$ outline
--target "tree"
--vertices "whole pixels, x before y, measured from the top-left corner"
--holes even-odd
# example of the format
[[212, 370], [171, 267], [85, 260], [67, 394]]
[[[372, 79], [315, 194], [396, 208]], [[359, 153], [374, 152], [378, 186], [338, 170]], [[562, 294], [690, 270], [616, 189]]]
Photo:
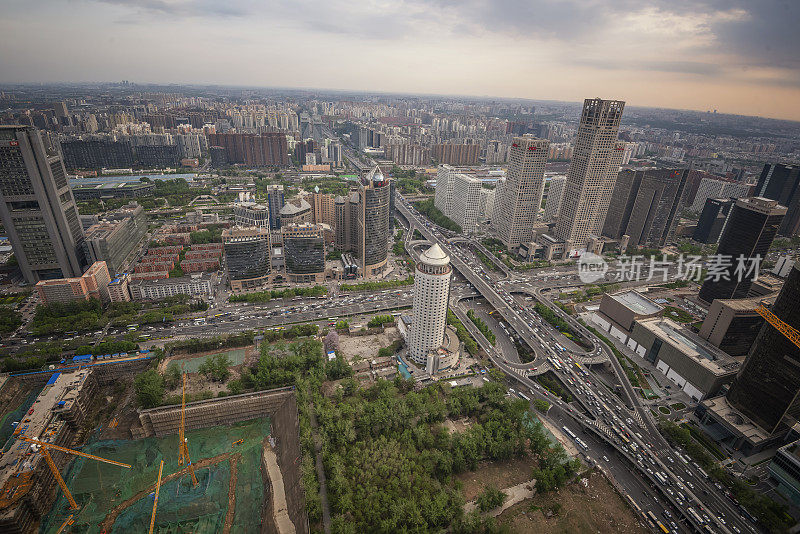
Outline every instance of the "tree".
[[198, 370], [202, 374], [207, 378], [214, 381], [223, 382], [228, 379], [231, 373], [229, 368], [232, 363], [226, 354], [217, 354], [217, 355], [209, 357], [202, 363]]
[[335, 351], [339, 349], [339, 334], [335, 331], [331, 331], [324, 337], [324, 346], [327, 351]]
[[485, 513], [502, 505], [506, 498], [507, 494], [491, 485], [487, 485], [478, 497], [476, 502], [480, 510]]
[[166, 389], [173, 389], [178, 386], [181, 378], [181, 374], [180, 370], [178, 366], [175, 362], [171, 362], [168, 366], [165, 372], [164, 377], [164, 385]]
[[164, 381], [160, 374], [154, 369], [149, 369], [137, 377], [134, 382], [134, 386], [138, 403], [145, 408], [152, 408], [160, 405], [164, 395]]

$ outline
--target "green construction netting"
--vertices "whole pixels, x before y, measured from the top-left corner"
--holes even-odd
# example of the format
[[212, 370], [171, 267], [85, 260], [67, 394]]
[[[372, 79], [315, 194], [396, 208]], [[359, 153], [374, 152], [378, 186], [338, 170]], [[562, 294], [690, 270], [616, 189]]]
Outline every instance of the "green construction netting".
[[22, 421], [26, 413], [34, 403], [34, 402], [43, 388], [37, 387], [30, 392], [20, 405], [16, 407], [13, 411], [8, 412], [0, 417], [0, 445], [4, 444], [10, 446], [9, 439], [13, 433], [15, 427], [12, 426], [13, 422], [17, 422]]
[[[227, 459], [215, 465], [196, 470], [199, 486], [193, 487], [189, 475], [167, 481], [167, 476], [179, 470], [177, 463], [177, 436], [126, 441], [92, 441], [83, 448], [84, 452], [130, 464], [132, 468], [128, 469], [78, 457], [70, 465], [64, 478], [79, 507], [69, 531], [73, 533], [100, 533], [103, 521], [112, 510], [128, 501], [129, 505], [120, 511], [109, 533], [148, 532], [153, 502], [152, 494], [147, 490], [156, 482], [160, 460], [165, 460], [154, 533], [220, 533], [227, 514], [231, 467]], [[232, 533], [254, 532], [254, 525], [260, 525], [264, 495], [261, 468], [261, 453], [264, 439], [271, 431], [268, 417], [231, 425], [187, 432], [190, 456], [195, 463], [229, 452], [239, 453], [235, 508]], [[70, 512], [68, 503], [59, 489], [59, 495], [50, 513], [42, 522], [40, 533], [55, 533]], [[243, 443], [234, 445], [241, 438]]]

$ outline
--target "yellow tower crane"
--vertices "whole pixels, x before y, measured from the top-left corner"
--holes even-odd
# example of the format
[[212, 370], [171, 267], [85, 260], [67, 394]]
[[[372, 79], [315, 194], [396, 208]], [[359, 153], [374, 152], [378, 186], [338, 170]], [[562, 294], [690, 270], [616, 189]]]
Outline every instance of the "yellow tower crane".
[[70, 514], [68, 518], [62, 523], [59, 529], [56, 533], [57, 534], [61, 534], [67, 526], [73, 524], [74, 522], [73, 518], [75, 514]]
[[163, 467], [164, 462], [162, 459], [160, 463], [158, 478], [154, 493], [154, 502], [151, 517], [150, 525], [149, 530], [149, 534], [153, 533], [154, 526], [156, 513], [162, 477]]
[[179, 431], [179, 451], [178, 464], [182, 465], [186, 464], [189, 468], [193, 485], [197, 486], [198, 482], [189, 455], [187, 441], [185, 437], [185, 397], [187, 382], [188, 380], [187, 375], [184, 371], [183, 375], [182, 386], [182, 398], [181, 417]]
[[800, 331], [799, 331], [779, 318], [762, 304], [761, 304], [756, 308], [756, 312], [760, 315], [770, 324], [780, 332], [788, 339], [800, 349]]
[[58, 483], [70, 504], [71, 509], [76, 510], [78, 506], [60, 474], [58, 469], [48, 450], [51, 449], [77, 456], [83, 457], [110, 464], [126, 468], [131, 468], [131, 465], [103, 458], [38, 440], [19, 434], [18, 439], [35, 444], [41, 447], [41, 452]]

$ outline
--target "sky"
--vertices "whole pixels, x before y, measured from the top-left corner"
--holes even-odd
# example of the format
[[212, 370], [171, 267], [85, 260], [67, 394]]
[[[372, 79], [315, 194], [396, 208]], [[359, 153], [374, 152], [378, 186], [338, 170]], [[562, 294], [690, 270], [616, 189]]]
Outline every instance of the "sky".
[[629, 105], [702, 110], [800, 120], [800, 0], [218, 0], [3, 0], [3, 16], [0, 21], [0, 83], [133, 81], [139, 83], [175, 83], [320, 88], [366, 91], [466, 95], [576, 101], [595, 96], [625, 100]]

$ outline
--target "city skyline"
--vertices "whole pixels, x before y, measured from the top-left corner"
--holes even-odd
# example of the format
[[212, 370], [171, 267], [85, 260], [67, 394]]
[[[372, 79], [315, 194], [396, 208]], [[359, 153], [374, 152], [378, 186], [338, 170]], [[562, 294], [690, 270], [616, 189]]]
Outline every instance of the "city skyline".
[[[266, 11], [245, 0], [219, 5], [200, 0], [135, 2], [117, 1], [68, 3], [47, 1], [32, 5], [12, 5], [0, 26], [5, 37], [0, 63], [5, 83], [107, 81], [125, 79], [144, 82], [312, 88], [410, 93], [576, 101], [593, 94], [620, 99], [637, 106], [698, 110], [800, 120], [800, 68], [794, 54], [800, 44], [791, 27], [800, 14], [800, 6], [786, 2], [669, 3], [658, 0], [643, 2], [569, 2], [554, 6], [546, 2], [498, 6], [475, 0], [459, 8], [445, 3], [404, 2], [400, 4], [355, 6], [337, 3], [293, 5], [274, 4]], [[311, 63], [296, 60], [324, 50], [326, 59]], [[93, 29], [88, 32], [74, 32], [77, 23]], [[33, 33], [43, 37], [34, 43], [25, 37]]]

